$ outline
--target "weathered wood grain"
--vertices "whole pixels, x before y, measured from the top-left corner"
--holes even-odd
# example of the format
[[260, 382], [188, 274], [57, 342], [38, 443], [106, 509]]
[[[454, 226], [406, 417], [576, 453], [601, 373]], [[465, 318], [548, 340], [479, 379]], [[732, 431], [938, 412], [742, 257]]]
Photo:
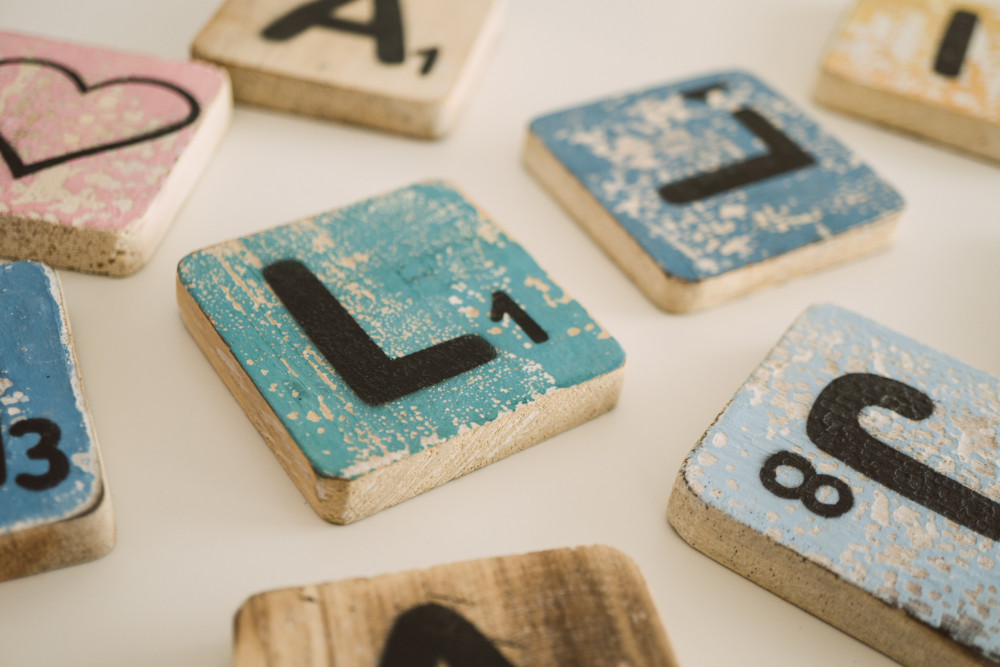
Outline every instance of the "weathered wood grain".
[[193, 56], [225, 67], [232, 77], [235, 97], [239, 101], [426, 138], [440, 137], [453, 126], [499, 32], [503, 0], [228, 0], [192, 43]]
[[666, 667], [676, 664], [657, 612], [638, 567], [622, 553], [609, 547], [593, 546], [495, 558], [439, 566], [422, 570], [274, 591], [253, 596], [240, 608], [235, 621], [234, 664], [238, 667], [321, 666], [366, 667], [440, 664], [433, 656], [440, 656], [451, 667], [607, 666]]
[[120, 276], [134, 273], [148, 261], [207, 162], [227, 126], [232, 98], [226, 73], [210, 65], [164, 61], [148, 57], [10, 33], [0, 33], [0, 159], [0, 257], [42, 260], [54, 266], [93, 273]]
[[997, 483], [997, 453], [1000, 440], [1000, 380], [861, 317], [832, 306], [817, 306], [799, 318], [716, 420], [686, 459], [670, 497], [669, 520], [684, 539], [714, 559], [908, 666], [995, 664], [1000, 658], [1000, 613], [995, 572], [1000, 560], [1000, 487]]
[[725, 72], [607, 99], [541, 117], [532, 122], [524, 152], [525, 165], [654, 303], [672, 313], [709, 307], [799, 275], [816, 271], [885, 246], [893, 233], [904, 203], [899, 195], [854, 154], [784, 98], [749, 73]]
[[994, 160], [1000, 160], [1000, 11], [995, 4], [941, 0], [858, 0], [834, 36], [824, 56], [814, 96], [820, 104]]
[[179, 264], [178, 299], [185, 322], [200, 346], [314, 509], [326, 519], [340, 523], [355, 521], [561, 432], [610, 409], [617, 400], [623, 376], [625, 354], [619, 345], [514, 242], [454, 188], [438, 182], [409, 187], [345, 208], [192, 253]]
[[82, 385], [58, 280], [53, 270], [33, 262], [0, 263], [0, 330], [4, 332], [0, 358], [0, 491], [0, 581], [93, 560], [109, 552], [115, 541], [113, 514], [95, 436]]

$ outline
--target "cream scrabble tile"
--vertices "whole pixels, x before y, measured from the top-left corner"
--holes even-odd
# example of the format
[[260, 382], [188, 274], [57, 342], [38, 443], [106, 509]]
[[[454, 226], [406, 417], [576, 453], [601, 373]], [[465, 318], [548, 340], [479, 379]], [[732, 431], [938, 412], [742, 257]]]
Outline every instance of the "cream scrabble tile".
[[52, 269], [33, 262], [0, 263], [0, 330], [4, 331], [0, 355], [0, 522], [0, 581], [93, 560], [107, 553], [114, 545], [115, 533], [113, 515], [90, 415], [87, 406], [58, 280]]
[[444, 565], [422, 570], [273, 591], [253, 596], [242, 605], [235, 620], [234, 667], [324, 667], [331, 664], [341, 667], [427, 667], [444, 664], [454, 667], [596, 667], [615, 666], [670, 667], [676, 665], [665, 632], [640, 571], [628, 557], [610, 547], [596, 546], [540, 552]]
[[225, 66], [231, 75], [237, 100], [323, 118], [350, 122], [419, 137], [439, 137], [448, 131], [455, 121], [498, 33], [503, 0], [228, 0], [197, 37], [192, 47], [193, 56]]
[[993, 665], [1000, 660], [1000, 501], [998, 447], [1000, 443], [1000, 380], [857, 315], [832, 306], [818, 306], [801, 315], [687, 456], [670, 498], [668, 517], [680, 536], [712, 558], [906, 665]]
[[107, 275], [126, 275], [136, 271], [148, 261], [204, 167], [227, 125], [232, 102], [226, 73], [210, 65], [165, 61], [154, 58], [10, 33], [0, 33], [0, 212], [0, 257], [42, 260], [54, 266]]
[[348, 207], [196, 252], [180, 262], [177, 295], [188, 328], [299, 488], [320, 515], [338, 524], [357, 520], [534, 444], [610, 409], [618, 398], [624, 370], [624, 353], [620, 346], [512, 240], [459, 192], [442, 182], [409, 187]]
[[524, 154], [527, 167], [656, 305], [670, 312], [683, 312], [712, 306], [765, 286], [828, 267], [887, 245], [903, 207], [902, 197], [855, 154], [817, 125], [808, 115], [756, 77], [737, 71], [718, 73], [604, 99], [540, 117], [532, 122]]
[[851, 10], [841, 28], [833, 38], [824, 57], [815, 96], [819, 103], [996, 160], [1000, 160], [1000, 7], [991, 4], [942, 0], [860, 0]]

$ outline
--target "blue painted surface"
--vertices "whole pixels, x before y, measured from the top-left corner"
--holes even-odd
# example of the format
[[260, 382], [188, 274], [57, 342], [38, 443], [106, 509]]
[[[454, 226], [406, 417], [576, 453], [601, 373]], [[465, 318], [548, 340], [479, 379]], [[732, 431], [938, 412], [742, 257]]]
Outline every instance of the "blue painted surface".
[[[904, 205], [900, 196], [845, 146], [825, 132], [793, 104], [748, 73], [724, 72], [611, 98], [541, 117], [531, 124], [531, 131], [670, 276], [693, 282], [717, 276], [899, 213]], [[813, 165], [686, 204], [669, 204], [658, 194], [661, 186], [715, 171], [767, 153], [764, 143], [734, 119], [731, 112], [744, 106], [758, 112], [815, 159]], [[682, 94], [721, 83], [726, 89], [708, 94], [704, 101], [685, 99]]]
[[[683, 473], [701, 500], [893, 606], [902, 607], [915, 617], [995, 659], [1000, 658], [1000, 547], [992, 540], [949, 520], [862, 474], [819, 449], [806, 434], [806, 418], [819, 392], [836, 378], [849, 373], [871, 373], [903, 382], [929, 395], [935, 406], [930, 418], [914, 422], [882, 408], [864, 408], [858, 421], [872, 436], [995, 502], [1000, 498], [1000, 380], [857, 315], [832, 306], [813, 307], [795, 323], [743, 387], [686, 460]], [[782, 450], [804, 455], [819, 472], [840, 478], [850, 486], [855, 500], [852, 510], [838, 518], [822, 518], [811, 512], [797, 499], [782, 499], [766, 490], [758, 478], [765, 459]], [[803, 477], [789, 468], [779, 470], [782, 485], [795, 487]]]
[[[55, 274], [45, 266], [31, 261], [0, 265], [0, 329], [4, 333], [0, 356], [0, 427], [7, 472], [6, 481], [0, 488], [0, 533], [10, 533], [29, 527], [70, 517], [90, 507], [102, 491], [96, 446], [86, 414], [86, 407], [70, 343], [69, 334], [57, 296], [60, 292]], [[31, 434], [13, 438], [9, 432], [12, 425], [29, 418], [44, 418], [55, 422], [62, 432], [58, 447], [69, 459], [70, 469], [66, 479], [51, 489], [40, 491], [24, 489], [16, 483], [17, 474], [42, 475], [50, 469], [47, 461], [27, 458], [26, 452], [38, 442], [38, 436]]]
[[[556, 389], [572, 387], [619, 368], [624, 362], [624, 350], [513, 241], [453, 188], [438, 182], [409, 187], [348, 207], [193, 253], [180, 262], [178, 276], [320, 476], [353, 479], [509, 413]], [[264, 280], [261, 270], [275, 261], [298, 258], [318, 277], [389, 357], [396, 358], [464, 334], [480, 334], [500, 352], [494, 360], [444, 382], [374, 408], [362, 402], [316, 350]], [[506, 316], [500, 323], [489, 320], [492, 292], [503, 289], [550, 334], [548, 342], [536, 344]]]

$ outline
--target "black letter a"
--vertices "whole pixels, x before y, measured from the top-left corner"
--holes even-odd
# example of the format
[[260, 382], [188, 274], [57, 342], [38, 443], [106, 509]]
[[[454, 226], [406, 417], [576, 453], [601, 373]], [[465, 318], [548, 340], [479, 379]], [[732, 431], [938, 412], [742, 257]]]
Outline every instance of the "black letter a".
[[330, 15], [339, 7], [354, 0], [316, 0], [297, 7], [276, 20], [263, 30], [262, 35], [265, 39], [276, 41], [284, 41], [295, 37], [312, 26], [318, 26], [371, 37], [376, 40], [378, 58], [382, 63], [393, 64], [403, 63], [405, 55], [401, 15], [398, 0], [374, 0], [375, 9], [373, 19], [367, 23], [359, 23], [335, 18]]

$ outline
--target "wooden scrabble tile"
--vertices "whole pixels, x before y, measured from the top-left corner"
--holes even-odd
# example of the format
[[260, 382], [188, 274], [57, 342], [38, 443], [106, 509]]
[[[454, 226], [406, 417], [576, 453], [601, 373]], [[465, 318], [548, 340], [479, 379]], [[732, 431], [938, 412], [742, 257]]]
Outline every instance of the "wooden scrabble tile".
[[676, 666], [664, 629], [639, 569], [627, 556], [609, 546], [590, 546], [471, 561], [388, 575], [273, 591], [249, 597], [237, 613], [235, 625], [234, 667], [322, 666], [335, 664], [341, 667], [407, 667], [446, 664], [450, 667], [519, 667], [569, 665], [579, 667], [619, 665]]
[[0, 537], [0, 581], [93, 560], [107, 553], [113, 547], [115, 536], [113, 514], [92, 425], [84, 395], [58, 279], [51, 269], [33, 262], [0, 263], [0, 329], [4, 334], [0, 357]]
[[525, 151], [525, 164], [656, 305], [674, 313], [712, 306], [764, 286], [838, 263], [887, 244], [903, 206], [900, 196], [847, 148], [827, 134], [793, 104], [747, 73], [725, 72], [611, 98], [538, 118], [531, 124]]
[[818, 306], [799, 318], [707, 431], [684, 463], [670, 499], [669, 520], [684, 539], [717, 561], [903, 663], [914, 665], [976, 665], [1000, 659], [1000, 597], [997, 574], [1000, 567], [1000, 488], [997, 451], [1000, 440], [1000, 380], [857, 315], [832, 306]]
[[0, 159], [0, 256], [19, 259], [39, 259], [59, 267], [110, 275], [127, 275], [140, 269], [152, 254], [225, 130], [232, 102], [226, 73], [205, 64], [170, 62], [147, 57], [9, 33], [0, 33]]
[[996, 160], [1000, 160], [1000, 9], [995, 5], [944, 0], [860, 0], [851, 11], [823, 57], [815, 98], [822, 104]]
[[266, 0], [228, 0], [192, 43], [193, 56], [226, 66], [232, 78], [236, 100], [327, 119], [340, 120], [419, 137], [437, 137], [450, 130], [499, 30], [502, 0]]
[[178, 300], [188, 328], [307, 499], [323, 518], [340, 524], [357, 520], [529, 446], [610, 409], [618, 398], [624, 370], [623, 349], [513, 241], [460, 193], [443, 183], [426, 183], [191, 254], [179, 263]]

